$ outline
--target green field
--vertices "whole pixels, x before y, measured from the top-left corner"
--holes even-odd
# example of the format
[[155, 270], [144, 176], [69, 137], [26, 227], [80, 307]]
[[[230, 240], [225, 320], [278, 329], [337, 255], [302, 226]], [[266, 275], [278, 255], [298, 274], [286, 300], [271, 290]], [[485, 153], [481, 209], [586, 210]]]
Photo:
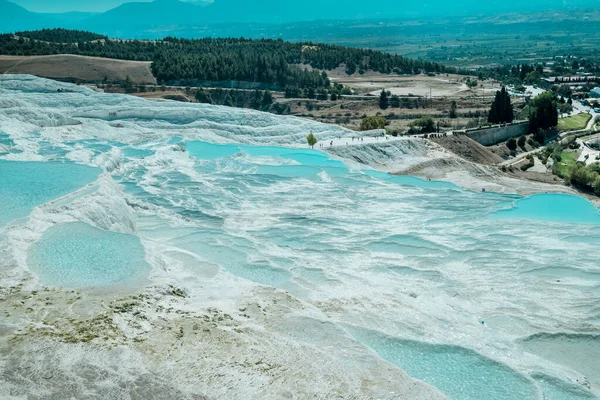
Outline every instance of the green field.
[[567, 152], [563, 151], [561, 154], [561, 161], [557, 164], [558, 171], [558, 175], [563, 178], [568, 177], [570, 168], [575, 164], [578, 157], [578, 152]]
[[[347, 46], [369, 48], [442, 63], [446, 65], [468, 68], [502, 64], [531, 63], [552, 61], [554, 56], [567, 54], [581, 58], [595, 59], [598, 55], [600, 10], [574, 10], [566, 13], [553, 11], [518, 15], [510, 14], [470, 17], [460, 16], [444, 18], [444, 23], [433, 23], [426, 19], [388, 20], [366, 21], [359, 24], [354, 21], [335, 21], [335, 35], [331, 34], [331, 22], [319, 24], [312, 22], [308, 25], [296, 24], [283, 30], [285, 39], [297, 41], [306, 40], [309, 34], [311, 40]], [[261, 35], [267, 34], [261, 26]]]
[[558, 129], [561, 131], [568, 131], [584, 129], [591, 118], [590, 114], [583, 113], [568, 117], [559, 119], [558, 124]]

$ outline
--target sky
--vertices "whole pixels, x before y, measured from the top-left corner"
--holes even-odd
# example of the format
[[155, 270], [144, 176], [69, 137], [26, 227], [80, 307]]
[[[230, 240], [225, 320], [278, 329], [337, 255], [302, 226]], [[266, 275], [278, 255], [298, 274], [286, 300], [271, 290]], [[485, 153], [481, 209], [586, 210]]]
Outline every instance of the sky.
[[[115, 7], [126, 2], [130, 2], [132, 0], [9, 0], [31, 11], [49, 13], [74, 11], [97, 12], [102, 12]], [[134, 0], [137, 1], [152, 1], [150, 0]]]
[[[100, 12], [106, 11], [119, 5], [124, 3], [133, 1], [140, 2], [148, 2], [153, 0], [9, 0], [22, 6], [31, 11], [46, 13], [52, 13], [73, 11]], [[562, 3], [563, 6], [575, 6], [585, 4], [589, 7], [591, 5], [600, 6], [600, 0], [549, 0], [550, 3]], [[504, 4], [506, 6], [521, 4], [522, 0], [488, 0], [486, 3], [493, 7], [498, 4]], [[439, 3], [445, 4], [448, 0], [426, 0], [421, 7], [435, 9]], [[390, 4], [394, 4], [394, 8], [402, 8], [401, 4], [403, 0], [389, 0]], [[538, 5], [538, 9], [545, 9], [540, 5], [546, 3], [542, 0], [532, 0]], [[181, 0], [189, 2], [211, 2], [211, 0]], [[240, 0], [240, 2], [255, 1], [262, 1], [260, 0]], [[472, 0], [459, 2], [462, 3], [470, 4]], [[326, 3], [329, 0], [321, 0]], [[431, 3], [429, 8], [427, 3]], [[362, 3], [362, 0], [357, 1]]]

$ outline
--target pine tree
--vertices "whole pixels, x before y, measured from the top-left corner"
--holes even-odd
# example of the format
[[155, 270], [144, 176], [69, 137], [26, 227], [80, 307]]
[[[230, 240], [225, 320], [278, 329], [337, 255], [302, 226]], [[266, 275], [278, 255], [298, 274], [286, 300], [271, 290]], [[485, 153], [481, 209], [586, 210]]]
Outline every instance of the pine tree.
[[259, 109], [260, 107], [263, 95], [262, 94], [259, 90], [255, 90], [251, 103], [251, 107], [255, 109]]
[[262, 103], [263, 107], [270, 106], [273, 102], [273, 100], [271, 92], [269, 90], [265, 90], [264, 95], [263, 93]]
[[234, 106], [232, 97], [231, 97], [230, 93], [226, 93], [228, 94], [226, 95], [223, 104], [225, 106], [232, 107]]

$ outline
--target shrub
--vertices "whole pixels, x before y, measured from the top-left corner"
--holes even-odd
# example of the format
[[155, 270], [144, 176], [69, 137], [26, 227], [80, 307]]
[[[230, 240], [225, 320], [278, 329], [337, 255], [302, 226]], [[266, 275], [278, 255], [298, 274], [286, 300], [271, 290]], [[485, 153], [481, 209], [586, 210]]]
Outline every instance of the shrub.
[[517, 142], [514, 138], [510, 138], [506, 143], [507, 148], [512, 151], [515, 151], [517, 148]]
[[431, 133], [436, 131], [436, 129], [435, 122], [431, 116], [424, 116], [419, 119], [413, 122], [412, 126], [420, 127], [421, 133]]
[[600, 196], [600, 175], [597, 171], [597, 167], [587, 167], [581, 163], [577, 163], [571, 168], [569, 176], [570, 176], [570, 183], [580, 188], [591, 191], [596, 195]]
[[361, 131], [365, 131], [377, 129], [384, 129], [387, 122], [384, 116], [372, 116], [370, 117], [365, 117], [361, 122], [360, 129]]
[[528, 163], [523, 165], [520, 167], [522, 171], [526, 171], [535, 165], [534, 159], [532, 155], [529, 155], [525, 158], [527, 158], [529, 162]]

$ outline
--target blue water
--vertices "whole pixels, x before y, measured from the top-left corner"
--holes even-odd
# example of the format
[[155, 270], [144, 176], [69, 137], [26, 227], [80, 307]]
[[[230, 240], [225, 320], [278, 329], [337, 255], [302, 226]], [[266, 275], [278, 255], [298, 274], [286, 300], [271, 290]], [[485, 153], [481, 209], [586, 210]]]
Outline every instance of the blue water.
[[0, 145], [4, 145], [8, 147], [11, 147], [15, 145], [14, 141], [11, 139], [9, 135], [0, 131]]
[[38, 154], [42, 155], [48, 160], [55, 160], [59, 159], [67, 154], [68, 150], [63, 147], [54, 144], [49, 142], [43, 141], [38, 142], [39, 146]]
[[42, 284], [52, 286], [59, 286], [75, 288], [86, 288], [133, 284], [139, 283], [147, 274], [150, 268], [145, 259], [145, 251], [138, 237], [132, 235], [112, 232], [101, 230], [82, 222], [75, 222], [56, 225], [48, 230], [38, 242], [33, 246], [29, 256], [31, 269], [39, 275]]
[[566, 223], [600, 224], [600, 214], [595, 206], [585, 198], [577, 196], [564, 194], [537, 194], [516, 201], [513, 207], [509, 209], [496, 212], [494, 216], [498, 218], [515, 219], [530, 219], [553, 222]]
[[213, 159], [230, 156], [234, 155], [240, 151], [239, 147], [234, 145], [226, 145], [214, 144], [203, 142], [192, 141], [186, 143], [186, 149], [189, 153], [191, 155], [198, 159]]
[[[262, 146], [219, 144], [214, 144], [197, 141], [191, 141], [186, 144], [188, 153], [199, 160], [211, 160], [229, 157], [239, 154], [247, 154], [254, 157], [274, 157], [296, 162], [298, 165], [263, 165], [258, 168], [257, 174], [274, 175], [289, 178], [316, 178], [320, 172], [325, 172], [329, 177], [340, 178], [348, 177], [350, 173], [346, 165], [340, 160], [331, 159], [327, 154], [317, 150], [289, 148], [273, 146]], [[396, 176], [373, 170], [365, 170], [364, 174], [374, 178], [391, 182], [401, 185], [434, 189], [459, 189], [456, 185], [448, 182], [438, 181], [429, 181], [409, 176]]]
[[97, 168], [70, 163], [40, 162], [21, 162], [0, 160], [0, 202], [2, 209], [0, 216], [0, 227], [16, 219], [26, 217], [33, 208], [70, 193], [96, 180], [101, 172]]
[[449, 182], [439, 181], [432, 181], [426, 180], [419, 178], [410, 176], [398, 175], [393, 175], [378, 171], [368, 170], [364, 173], [375, 178], [395, 183], [402, 185], [425, 188], [432, 189], [459, 189], [455, 184]]
[[489, 359], [471, 350], [455, 346], [439, 345], [434, 345], [421, 342], [393, 338], [376, 332], [363, 329], [349, 328], [350, 333], [357, 339], [371, 348], [384, 359], [398, 366], [411, 376], [426, 382], [434, 386], [452, 399], [463, 400], [482, 400], [531, 399], [537, 397], [537, 389], [532, 382], [506, 366]]
[[[558, 224], [600, 224], [599, 210], [584, 198], [566, 195], [538, 195], [524, 198], [499, 194], [468, 192], [450, 183], [389, 174], [373, 170], [351, 171], [344, 163], [316, 150], [235, 144], [221, 145], [195, 141], [186, 143], [185, 149], [194, 162], [195, 176], [162, 159], [165, 169], [158, 169], [153, 158], [157, 148], [150, 143], [127, 146], [120, 144], [126, 161], [113, 178], [120, 183], [132, 204], [149, 204], [185, 221], [185, 227], [141, 231], [138, 235], [165, 242], [238, 277], [287, 290], [298, 297], [322, 286], [328, 293], [345, 292], [345, 280], [353, 282], [367, 300], [379, 296], [378, 284], [389, 283], [393, 288], [382, 286], [389, 298], [423, 290], [422, 285], [435, 286], [436, 296], [448, 290], [452, 296], [475, 296], [481, 285], [485, 293], [526, 290], [519, 286], [504, 287], [516, 275], [534, 281], [534, 287], [549, 280], [575, 278], [592, 282], [598, 277], [582, 254], [542, 246], [538, 237], [533, 246], [518, 234], [526, 228], [519, 220]], [[557, 378], [525, 375], [465, 347], [436, 345], [390, 337], [360, 328], [348, 328], [353, 336], [386, 360], [405, 370], [409, 375], [433, 385], [452, 399], [537, 399], [541, 390], [548, 399], [585, 398], [588, 394]], [[82, 222], [52, 226], [31, 249], [27, 263], [44, 285], [86, 288], [142, 283], [150, 271], [140, 237], [101, 230]], [[8, 211], [0, 214], [0, 225], [29, 214], [32, 208], [82, 187], [98, 178], [99, 169], [68, 163], [29, 163], [0, 161], [0, 199]], [[600, 237], [575, 230], [561, 233], [569, 243], [587, 247], [600, 243]], [[74, 142], [101, 154], [113, 148], [112, 142], [91, 140]], [[66, 149], [43, 142], [40, 150], [48, 159], [61, 159]], [[575, 258], [580, 262], [569, 266], [556, 260]], [[501, 318], [489, 318], [490, 326], [501, 326]], [[519, 245], [526, 249], [523, 254], [511, 251]], [[587, 373], [597, 365], [590, 361], [585, 367]], [[532, 344], [533, 351], [545, 356], [545, 352]], [[395, 308], [382, 319], [394, 318]], [[536, 256], [525, 259], [528, 250]], [[414, 297], [417, 308], [421, 297]]]
[[[593, 398], [585, 386], [600, 394], [600, 286], [598, 209], [582, 197], [558, 195], [519, 196], [464, 190], [452, 184], [374, 171], [318, 150], [259, 145], [301, 139], [311, 129], [324, 141], [342, 131], [335, 127], [230, 108], [163, 103], [99, 93], [72, 86], [77, 93], [57, 93], [55, 83], [35, 78], [0, 78], [0, 91], [16, 98], [15, 106], [31, 114], [41, 129], [28, 124], [11, 134], [0, 133], [1, 158], [44, 159], [46, 163], [0, 161], [0, 291], [22, 276], [26, 290], [34, 287], [23, 267], [35, 274], [42, 287], [100, 288], [111, 297], [137, 289], [162, 297], [168, 284], [186, 290], [188, 299], [176, 299], [175, 309], [195, 305], [199, 312], [210, 305], [229, 313], [241, 307], [233, 319], [252, 328], [232, 331], [247, 354], [249, 346], [269, 364], [294, 367], [265, 369], [252, 363], [249, 393], [256, 393], [264, 378], [275, 383], [295, 382], [288, 395], [301, 398], [311, 376], [329, 381], [317, 386], [331, 393], [320, 397], [394, 398], [395, 385], [406, 386], [403, 371], [434, 386], [453, 399], [563, 400]], [[424, 150], [423, 141], [406, 139], [373, 146], [348, 146], [338, 150], [350, 159], [399, 164]], [[22, 319], [11, 305], [11, 318], [19, 332], [42, 320], [43, 312], [26, 313]], [[96, 180], [75, 195], [45, 206], [42, 221], [25, 220], [34, 207], [79, 189]], [[0, 132], [19, 125], [18, 111], [0, 109]], [[183, 140], [207, 136], [232, 142], [238, 132], [246, 143], [219, 144]], [[127, 121], [125, 129], [106, 121], [116, 107]], [[68, 161], [76, 157], [109, 167], [105, 172]], [[214, 341], [215, 361], [231, 349]], [[216, 377], [210, 396], [231, 380]], [[191, 344], [194, 335], [186, 330], [183, 346]], [[74, 114], [81, 125], [56, 126], [71, 121]], [[49, 221], [80, 221], [49, 226]], [[251, 306], [247, 324], [242, 309]], [[111, 382], [101, 388], [107, 393], [114, 389]], [[172, 334], [164, 336], [167, 344], [176, 339]], [[347, 374], [353, 382], [337, 378]]]
[[131, 158], [143, 158], [151, 156], [155, 154], [155, 151], [146, 149], [141, 149], [128, 147], [124, 149], [123, 148], [123, 152], [124, 156]]

